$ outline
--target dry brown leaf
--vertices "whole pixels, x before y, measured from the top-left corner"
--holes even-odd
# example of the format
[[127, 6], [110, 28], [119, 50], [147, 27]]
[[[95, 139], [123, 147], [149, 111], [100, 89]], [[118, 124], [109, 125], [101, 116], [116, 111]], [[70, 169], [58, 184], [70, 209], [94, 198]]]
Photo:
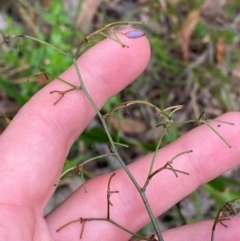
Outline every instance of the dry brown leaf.
[[16, 2], [16, 8], [20, 18], [24, 21], [25, 25], [33, 36], [37, 36], [38, 30], [36, 23], [37, 19], [37, 14], [35, 9], [31, 8], [27, 8], [21, 5], [20, 3]]
[[146, 131], [147, 127], [144, 123], [137, 120], [135, 120], [131, 118], [123, 118], [119, 120], [118, 119], [117, 117], [110, 117], [109, 120], [114, 129], [119, 129], [123, 131], [124, 133], [131, 134], [139, 134], [145, 131]]
[[179, 40], [180, 46], [183, 54], [183, 58], [186, 62], [189, 58], [189, 45], [191, 36], [194, 29], [199, 20], [201, 12], [201, 8], [198, 9], [191, 12], [190, 12], [185, 21], [181, 30], [180, 29]]
[[81, 28], [81, 30], [85, 33], [87, 33], [92, 22], [93, 17], [97, 10], [97, 9], [99, 6], [104, 0], [84, 0], [81, 7], [81, 11], [78, 16], [76, 21], [76, 25]]
[[223, 61], [225, 50], [225, 46], [223, 38], [219, 38], [216, 44], [215, 49], [215, 58], [217, 63], [222, 63]]
[[43, 9], [44, 8], [46, 10], [50, 10], [52, 3], [52, 1], [50, 0], [41, 0], [40, 3]]
[[213, 14], [226, 4], [226, 1], [228, 0], [206, 0], [202, 5], [201, 7], [202, 11], [202, 13], [207, 14]]

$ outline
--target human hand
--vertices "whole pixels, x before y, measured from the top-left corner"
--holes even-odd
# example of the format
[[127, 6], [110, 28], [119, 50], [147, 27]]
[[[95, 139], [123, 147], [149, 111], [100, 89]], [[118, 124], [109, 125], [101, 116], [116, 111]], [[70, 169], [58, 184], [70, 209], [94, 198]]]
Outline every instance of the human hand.
[[[31, 241], [78, 241], [81, 227], [79, 223], [74, 223], [59, 232], [55, 231], [64, 224], [72, 220], [82, 217], [106, 217], [106, 189], [110, 174], [97, 177], [87, 182], [88, 194], [81, 187], [64, 202], [46, 217], [43, 217], [43, 211], [55, 189], [54, 184], [61, 172], [65, 160], [72, 144], [94, 116], [95, 112], [84, 95], [81, 91], [74, 91], [67, 94], [57, 105], [52, 105], [59, 96], [48, 94], [53, 90], [66, 90], [66, 85], [58, 81], [54, 81], [38, 92], [19, 112], [0, 138], [0, 163], [1, 182], [0, 191], [1, 195], [0, 208], [0, 240], [14, 241], [18, 240]], [[180, 152], [192, 149], [193, 153], [179, 157], [174, 167], [190, 173], [190, 176], [181, 175], [177, 180], [170, 171], [161, 172], [152, 179], [146, 191], [154, 215], [158, 216], [201, 185], [240, 163], [240, 149], [238, 137], [240, 133], [240, 114], [232, 112], [222, 115], [219, 119], [235, 123], [234, 128], [224, 124], [218, 130], [232, 146], [231, 150], [210, 130], [205, 126], [200, 126], [159, 151], [155, 166], [160, 167], [168, 160]], [[85, 85], [98, 107], [101, 108], [107, 99], [121, 90], [138, 76], [145, 68], [150, 56], [150, 50], [148, 42], [145, 37], [133, 40], [122, 36], [118, 36], [131, 47], [125, 50], [111, 40], [107, 39], [96, 45], [83, 55], [78, 61]], [[141, 199], [134, 186], [123, 170], [118, 170], [111, 184], [112, 190], [118, 190], [119, 194], [112, 196], [111, 200], [114, 206], [111, 210], [112, 219], [131, 230], [135, 232], [150, 221]], [[210, 240], [212, 221], [199, 222], [163, 232], [164, 241], [186, 240], [203, 241]], [[88, 222], [85, 228], [82, 240], [107, 240], [121, 241], [130, 239], [130, 235], [109, 223], [105, 222]], [[130, 171], [141, 185], [145, 180], [152, 155], [147, 156], [129, 166]], [[227, 229], [218, 225], [216, 236], [216, 240], [227, 241], [236, 241], [240, 235], [238, 225], [233, 225]], [[78, 81], [74, 67], [70, 68], [60, 76], [78, 86]]]

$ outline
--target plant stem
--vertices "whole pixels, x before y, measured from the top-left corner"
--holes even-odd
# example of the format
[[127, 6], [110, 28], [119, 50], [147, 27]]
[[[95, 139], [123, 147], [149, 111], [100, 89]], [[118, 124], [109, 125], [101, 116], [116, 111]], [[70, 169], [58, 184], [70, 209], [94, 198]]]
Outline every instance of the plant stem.
[[149, 204], [146, 196], [144, 192], [142, 192], [141, 188], [128, 168], [122, 159], [118, 152], [116, 148], [113, 140], [109, 132], [105, 121], [103, 117], [97, 107], [92, 98], [85, 87], [75, 58], [71, 58], [73, 59], [73, 63], [77, 73], [80, 83], [82, 90], [88, 99], [92, 106], [96, 112], [102, 124], [107, 135], [112, 146], [112, 149], [114, 153], [120, 164], [127, 174], [138, 191], [143, 201], [148, 213], [152, 223], [157, 235], [159, 241], [164, 241], [158, 226], [156, 222], [156, 220], [152, 212], [151, 208]]
[[66, 174], [72, 171], [76, 170], [76, 168], [82, 166], [82, 167], [86, 164], [94, 160], [99, 159], [110, 156], [115, 156], [115, 154], [111, 153], [106, 153], [108, 154], [104, 154], [102, 155], [96, 156], [85, 161], [79, 164], [69, 168], [63, 172], [57, 181], [56, 180], [55, 186], [59, 185], [58, 184], [63, 178]]
[[19, 38], [23, 38], [32, 40], [36, 42], [38, 42], [47, 46], [50, 47], [58, 52], [59, 52], [69, 58], [72, 59], [72, 56], [69, 55], [58, 48], [57, 48], [50, 44], [42, 40], [26, 35], [11, 35], [11, 39], [12, 37]]

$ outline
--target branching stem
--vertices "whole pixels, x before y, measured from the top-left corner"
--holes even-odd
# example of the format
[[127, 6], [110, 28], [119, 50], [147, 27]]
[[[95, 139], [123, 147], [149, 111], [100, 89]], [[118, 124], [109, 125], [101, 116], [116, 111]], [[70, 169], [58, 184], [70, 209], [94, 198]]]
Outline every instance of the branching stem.
[[119, 191], [111, 191], [110, 186], [112, 178], [117, 174], [115, 173], [113, 173], [110, 177], [108, 184], [107, 197], [107, 218], [109, 221], [110, 217], [110, 206], [114, 206], [113, 205], [110, 200], [111, 195], [115, 193], [119, 193]]
[[116, 26], [127, 25], [143, 25], [144, 23], [145, 22], [135, 21], [129, 21], [131, 22], [123, 21], [119, 21], [121, 22], [117, 22], [111, 23], [93, 32], [84, 38], [82, 42], [80, 43], [75, 55], [76, 56], [78, 56], [82, 47], [88, 43], [90, 39], [96, 36], [97, 35], [101, 35], [105, 37], [109, 38], [118, 43], [123, 47], [129, 47], [123, 43], [117, 36], [113, 31], [114, 38], [104, 33], [105, 31], [110, 30], [114, 27]]
[[[54, 185], [57, 186], [60, 181], [69, 173], [73, 171], [74, 171], [81, 174], [83, 173], [82, 170], [83, 166], [88, 163], [97, 159], [105, 158], [106, 157], [111, 156], [115, 156], [115, 154], [113, 153], [106, 153], [108, 154], [104, 154], [102, 155], [96, 156], [85, 161], [78, 165], [72, 166], [74, 167], [69, 168], [63, 172], [59, 178], [55, 183]], [[84, 184], [84, 179], [83, 182]]]
[[101, 114], [92, 98], [85, 87], [85, 86], [81, 77], [81, 76], [78, 65], [77, 64], [76, 59], [73, 58], [73, 63], [75, 67], [80, 83], [81, 88], [82, 86], [82, 90], [86, 96], [93, 107], [99, 118], [107, 135], [110, 142], [111, 143], [113, 152], [114, 152], [117, 159], [124, 170], [140, 194], [144, 204], [146, 208], [152, 223], [155, 231], [159, 240], [160, 241], [164, 241], [152, 211], [150, 205], [149, 207], [148, 201], [144, 193], [141, 192], [141, 188], [128, 168], [122, 159], [117, 150], [113, 140], [108, 130], [105, 120]]
[[225, 227], [227, 227], [228, 226], [221, 221], [224, 221], [229, 220], [234, 216], [239, 216], [240, 214], [240, 198], [234, 198], [234, 199], [227, 201], [219, 210], [214, 221], [213, 227], [212, 228], [211, 241], [214, 241], [214, 238], [216, 226], [219, 222], [220, 223]]

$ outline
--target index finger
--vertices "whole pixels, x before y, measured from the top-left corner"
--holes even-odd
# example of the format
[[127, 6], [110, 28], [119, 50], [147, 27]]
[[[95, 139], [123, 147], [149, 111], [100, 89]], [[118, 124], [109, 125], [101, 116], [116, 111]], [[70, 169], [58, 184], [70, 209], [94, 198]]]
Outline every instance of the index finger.
[[[0, 166], [1, 180], [0, 192], [5, 194], [1, 201], [11, 201], [11, 203], [25, 204], [37, 206], [43, 209], [54, 190], [54, 183], [59, 175], [68, 152], [72, 144], [95, 114], [95, 112], [84, 94], [80, 91], [73, 91], [67, 94], [56, 106], [52, 104], [60, 97], [55, 94], [50, 95], [49, 92], [55, 90], [65, 90], [70, 87], [65, 84], [55, 80], [41, 90], [22, 108], [2, 135], [0, 139], [0, 156], [1, 162]], [[145, 37], [133, 40], [120, 35], [119, 38], [130, 48], [123, 48], [117, 43], [109, 39], [107, 39], [94, 46], [78, 59], [77, 63], [80, 69], [81, 74], [86, 87], [98, 108], [102, 107], [107, 99], [121, 90], [138, 76], [143, 71], [147, 64], [150, 56], [150, 49], [148, 41]], [[76, 70], [72, 66], [62, 74], [61, 78], [75, 85], [79, 85], [79, 81], [77, 77]], [[12, 190], [11, 193], [7, 190]]]

